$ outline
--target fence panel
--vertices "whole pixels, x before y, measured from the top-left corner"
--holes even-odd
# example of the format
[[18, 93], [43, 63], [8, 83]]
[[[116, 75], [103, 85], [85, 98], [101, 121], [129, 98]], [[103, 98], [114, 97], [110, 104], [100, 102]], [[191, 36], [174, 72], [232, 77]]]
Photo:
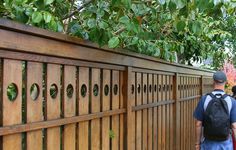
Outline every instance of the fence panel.
[[194, 150], [195, 125], [192, 114], [201, 96], [211, 91], [213, 87], [212, 74], [214, 72], [158, 60], [151, 57], [115, 50], [106, 49], [63, 35], [25, 26], [0, 19], [0, 56], [1, 62], [0, 73], [1, 77], [0, 82], [0, 149], [7, 150], [33, 149], [37, 150], [41, 149], [54, 150], [60, 149], [69, 150], [173, 150]]

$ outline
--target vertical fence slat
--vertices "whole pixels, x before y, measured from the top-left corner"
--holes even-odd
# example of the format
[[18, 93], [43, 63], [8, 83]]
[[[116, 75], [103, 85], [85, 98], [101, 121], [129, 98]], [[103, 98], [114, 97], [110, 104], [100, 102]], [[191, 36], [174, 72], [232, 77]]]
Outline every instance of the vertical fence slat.
[[[119, 109], [119, 89], [122, 89], [119, 86], [119, 71], [112, 71], [112, 88], [113, 86], [112, 93], [112, 110], [116, 110]], [[112, 130], [114, 133], [114, 138], [112, 140], [112, 150], [119, 150], [119, 115], [115, 115], [113, 116], [112, 117]]]
[[[47, 109], [47, 120], [51, 120], [60, 118], [60, 102], [61, 98], [60, 89], [60, 84], [61, 72], [60, 65], [48, 64], [47, 69], [47, 101], [46, 105]], [[60, 127], [55, 127], [51, 128], [48, 128], [47, 131], [47, 150], [60, 150]], [[51, 95], [55, 94], [54, 93], [51, 88], [52, 85], [56, 86], [57, 88], [58, 93], [56, 95], [54, 99]]]
[[[174, 129], [172, 129], [176, 126], [174, 126], [175, 118], [173, 116], [173, 107], [178, 104], [177, 103], [176, 100], [174, 104], [171, 104], [170, 109], [170, 150], [173, 150], [174, 148], [174, 144], [173, 139], [176, 138], [174, 133]], [[169, 94], [169, 96], [171, 100], [175, 100], [173, 96], [173, 85], [174, 87], [173, 82], [173, 76], [170, 76], [169, 80], [170, 84], [170, 88], [168, 89], [170, 89]]]
[[[170, 105], [172, 104], [167, 104], [166, 107], [166, 129], [167, 127], [166, 132], [166, 149], [169, 150], [170, 148], [170, 138], [169, 140], [170, 136]], [[166, 78], [166, 90], [165, 88], [166, 94], [166, 100], [170, 100], [169, 89], [170, 82], [169, 81], [169, 75], [167, 75]]]
[[[138, 150], [142, 150], [142, 110], [140, 110], [136, 112], [136, 148], [134, 149]], [[136, 90], [137, 88], [136, 93], [136, 106], [138, 106], [142, 104], [142, 99], [141, 95], [142, 97], [141, 91], [142, 93], [142, 87], [141, 89], [142, 85], [142, 78], [141, 73], [136, 73]]]
[[[149, 108], [148, 111], [148, 150], [152, 150], [153, 148], [153, 108]], [[153, 93], [152, 95], [153, 89], [153, 79], [152, 74], [148, 74], [148, 83], [147, 90], [148, 98], [148, 102], [149, 104], [153, 103], [153, 97], [152, 99]]]
[[[120, 103], [120, 107], [121, 109], [124, 108], [124, 91], [125, 93], [124, 88], [124, 72], [120, 72], [120, 81], [119, 85], [120, 89], [119, 91], [120, 95], [120, 101], [119, 99]], [[124, 139], [125, 141], [124, 133], [125, 129], [124, 131], [124, 122], [125, 124], [124, 120], [124, 116], [122, 113], [120, 116], [120, 126], [119, 124], [120, 128], [120, 137], [119, 141], [120, 143], [119, 150], [123, 150], [124, 148]], [[128, 92], [127, 90], [126, 92]]]
[[[43, 66], [41, 63], [29, 62], [27, 64], [27, 106], [26, 110], [27, 116], [27, 123], [30, 123], [39, 121], [43, 121], [42, 100], [42, 94], [43, 90], [42, 86], [43, 78], [42, 80], [43, 74]], [[35, 131], [27, 132], [27, 149], [42, 150], [43, 143], [42, 138], [42, 130], [39, 130]], [[30, 87], [34, 84], [37, 84], [37, 86]], [[38, 98], [36, 99], [31, 99], [33, 98]], [[37, 94], [37, 90], [38, 92], [38, 97]]]
[[135, 74], [136, 73], [132, 72], [131, 68], [128, 67], [126, 74], [126, 81], [127, 97], [126, 101], [127, 101], [127, 135], [127, 149], [131, 150], [135, 150], [135, 136], [136, 138], [135, 127], [136, 123], [135, 116], [135, 112], [132, 112], [132, 107], [135, 106], [135, 94], [137, 90], [135, 83]]
[[[143, 145], [142, 150], [147, 150], [147, 143], [148, 145], [147, 141], [148, 131], [147, 126], [148, 128], [147, 124], [148, 126], [147, 120], [148, 122], [147, 116], [148, 118], [147, 113], [147, 109], [143, 109], [142, 120], [142, 131], [143, 137], [142, 141]], [[143, 74], [142, 79], [143, 77], [142, 82], [143, 80], [142, 87], [143, 87], [142, 94], [143, 95], [142, 98], [142, 102], [143, 106], [145, 104], [147, 104], [147, 94], [148, 90], [147, 83], [147, 74]]]
[[[84, 115], [89, 113], [89, 76], [89, 68], [84, 67], [80, 67], [79, 70], [79, 104], [78, 109], [79, 115]], [[77, 141], [78, 147], [77, 149], [80, 150], [88, 150], [89, 148], [89, 132], [88, 127], [89, 129], [89, 122], [87, 121], [83, 121], [85, 122], [80, 122], [78, 125], [78, 140], [80, 141]]]
[[[64, 66], [64, 96], [63, 100], [64, 110], [64, 116], [65, 118], [72, 117], [76, 115], [76, 75], [76, 67], [74, 66]], [[63, 142], [64, 140], [63, 147], [64, 145], [64, 150], [75, 150], [76, 148], [76, 124], [70, 124], [64, 126], [64, 130], [63, 137], [64, 135]]]
[[[4, 61], [3, 80], [3, 126], [5, 126], [17, 124], [21, 124], [22, 122], [22, 110], [21, 112], [22, 106], [22, 65], [21, 61], [18, 61], [5, 59]], [[21, 150], [22, 146], [21, 139], [21, 134], [12, 134], [14, 135], [9, 135], [3, 136], [3, 150]], [[17, 86], [18, 94], [16, 98], [13, 102], [8, 99], [7, 92], [7, 90], [8, 86], [12, 83], [13, 83]]]
[[[110, 110], [110, 96], [112, 91], [111, 84], [111, 71], [109, 70], [103, 70], [103, 78], [102, 83], [103, 87], [102, 100], [102, 111], [106, 111]], [[110, 140], [109, 136], [110, 124], [110, 117], [103, 117], [102, 120], [102, 150], [109, 150], [110, 148]], [[105, 87], [107, 91], [107, 93], [105, 93], [105, 92]]]
[[[158, 116], [157, 107], [154, 107], [153, 114], [153, 149], [156, 150], [157, 150], [158, 144]], [[157, 101], [157, 91], [158, 89], [157, 76], [158, 75], [154, 74], [153, 79], [153, 87], [154, 85], [153, 90], [154, 88], [153, 97], [153, 103], [156, 103]]]
[[[164, 105], [162, 105], [162, 149], [165, 150], [166, 148], [166, 106]], [[162, 75], [162, 80], [161, 85], [162, 83], [162, 89], [161, 93], [162, 97], [161, 99], [162, 101], [166, 101], [166, 93], [165, 89], [166, 85], [166, 75]]]
[[[100, 69], [92, 69], [92, 76], [91, 85], [92, 89], [91, 94], [91, 112], [94, 113], [100, 112], [100, 79]], [[91, 150], [99, 150], [100, 148], [100, 119], [95, 119], [91, 120]], [[97, 91], [96, 89], [97, 87]]]
[[[163, 133], [162, 126], [162, 106], [158, 106], [158, 150], [162, 149], [162, 137], [163, 139], [162, 134], [163, 134], [162, 131]], [[158, 87], [157, 85], [158, 89], [158, 102], [161, 102], [162, 100], [162, 93], [161, 95], [162, 91], [162, 76], [160, 75], [158, 75]]]

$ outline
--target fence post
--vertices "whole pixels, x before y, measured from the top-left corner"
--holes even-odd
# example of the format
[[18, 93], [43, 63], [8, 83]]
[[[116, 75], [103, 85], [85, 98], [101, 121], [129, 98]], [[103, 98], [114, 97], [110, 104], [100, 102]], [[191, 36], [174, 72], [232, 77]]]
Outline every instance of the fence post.
[[125, 136], [126, 138], [124, 139], [125, 149], [126, 150], [133, 150], [134, 148], [132, 144], [132, 139], [133, 141], [134, 136], [132, 132], [132, 129], [134, 122], [132, 122], [133, 118], [132, 109], [131, 91], [132, 83], [132, 67], [127, 67], [125, 73], [125, 90], [124, 95], [126, 108], [127, 112], [126, 119], [126, 132], [127, 136]]
[[200, 95], [202, 96], [204, 93], [204, 87], [203, 80], [203, 76], [201, 76], [200, 85]]
[[[3, 119], [3, 106], [2, 108], [3, 104], [2, 105], [3, 100], [1, 99], [3, 99], [3, 95], [1, 94], [3, 94], [2, 89], [3, 91], [2, 87], [3, 89], [3, 70], [2, 72], [3, 68], [3, 61], [4, 60], [0, 59], [0, 99], [1, 97], [0, 104], [0, 127], [2, 127], [3, 123], [2, 125]], [[0, 137], [0, 150], [2, 150], [3, 149], [2, 144], [2, 139], [3, 139], [1, 135]]]
[[174, 129], [174, 134], [173, 136], [175, 137], [174, 142], [174, 150], [180, 150], [180, 131], [179, 133], [180, 126], [179, 122], [180, 118], [180, 114], [179, 97], [178, 89], [179, 81], [179, 74], [177, 73], [175, 73], [175, 75], [173, 79], [173, 97], [175, 101], [173, 109], [173, 116], [175, 128]]

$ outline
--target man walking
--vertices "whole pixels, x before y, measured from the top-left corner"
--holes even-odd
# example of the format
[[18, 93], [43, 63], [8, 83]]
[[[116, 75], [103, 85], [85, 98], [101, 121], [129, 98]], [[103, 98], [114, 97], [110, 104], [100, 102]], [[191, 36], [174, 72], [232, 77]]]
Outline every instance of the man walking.
[[[230, 131], [231, 126], [236, 136], [236, 101], [229, 96], [225, 94], [224, 90], [225, 84], [227, 79], [225, 73], [221, 71], [216, 71], [213, 76], [214, 82], [214, 89], [212, 92], [205, 95], [201, 98], [195, 110], [193, 115], [196, 120], [196, 134], [195, 149], [198, 150], [233, 150], [233, 146]], [[202, 133], [202, 126], [203, 128], [203, 136]]]

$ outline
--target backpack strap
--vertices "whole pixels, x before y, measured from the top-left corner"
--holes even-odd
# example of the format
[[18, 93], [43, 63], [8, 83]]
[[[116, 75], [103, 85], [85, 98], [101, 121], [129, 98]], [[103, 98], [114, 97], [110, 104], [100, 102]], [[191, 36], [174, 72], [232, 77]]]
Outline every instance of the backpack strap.
[[229, 96], [226, 94], [221, 95], [223, 94], [216, 94], [214, 95], [213, 93], [209, 93], [206, 95], [209, 95], [213, 100], [213, 98], [217, 98], [217, 96], [221, 96], [220, 100], [221, 104], [226, 112], [229, 114], [228, 105], [227, 107], [227, 102], [223, 102], [223, 98], [225, 101], [226, 96], [227, 97]]

